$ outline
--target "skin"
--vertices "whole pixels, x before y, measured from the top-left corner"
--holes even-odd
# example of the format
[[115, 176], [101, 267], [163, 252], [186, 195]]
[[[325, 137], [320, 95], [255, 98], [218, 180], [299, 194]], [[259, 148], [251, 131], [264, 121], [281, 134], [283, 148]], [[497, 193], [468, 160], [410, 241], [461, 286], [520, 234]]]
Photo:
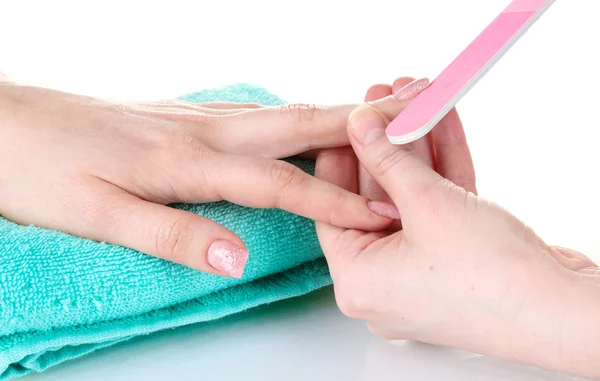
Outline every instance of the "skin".
[[[224, 276], [241, 276], [247, 255], [243, 242], [232, 232], [214, 222], [191, 213], [165, 206], [173, 202], [202, 203], [224, 200], [254, 208], [278, 208], [310, 218], [340, 226], [376, 231], [388, 226], [393, 221], [370, 210], [367, 199], [330, 183], [310, 176], [292, 165], [278, 159], [300, 154], [310, 155], [320, 148], [348, 145], [345, 127], [348, 116], [357, 105], [325, 107], [310, 105], [289, 105], [278, 107], [262, 107], [256, 104], [211, 103], [197, 104], [180, 101], [163, 101], [147, 103], [114, 102], [12, 83], [4, 78], [0, 84], [0, 215], [19, 224], [32, 224], [95, 240], [124, 246], [196, 269]], [[236, 245], [223, 254], [223, 250], [212, 250], [225, 257], [210, 261], [210, 247], [216, 242]], [[216, 268], [210, 264], [227, 263], [228, 255], [238, 255], [236, 269]]]
[[[431, 133], [414, 146], [393, 146], [382, 133], [386, 126], [407, 104], [399, 101], [391, 108], [382, 107], [381, 103], [370, 102], [354, 110], [349, 119], [348, 132], [352, 148], [324, 149], [318, 156], [316, 176], [367, 197], [393, 201], [400, 211], [401, 223], [381, 233], [342, 228], [322, 222], [317, 223], [317, 232], [333, 277], [337, 304], [346, 315], [366, 321], [372, 332], [385, 339], [413, 340], [462, 349], [555, 370], [591, 377], [600, 377], [600, 270], [590, 259], [575, 251], [549, 246], [526, 225], [503, 209], [477, 195], [473, 165], [461, 122], [455, 110], [449, 113]], [[393, 85], [376, 85], [367, 92], [366, 101], [386, 96], [409, 82], [409, 78], [401, 78]]]
[[[427, 137], [408, 146], [392, 146], [383, 135], [373, 140], [373, 131], [381, 131], [410, 101], [389, 97], [412, 82], [410, 78], [400, 78], [391, 85], [375, 85], [366, 95], [367, 104], [325, 108], [314, 106], [261, 107], [254, 104], [207, 103], [198, 105], [177, 101], [145, 103], [118, 103], [11, 83], [0, 74], [0, 214], [18, 223], [36, 225], [125, 246], [204, 271], [227, 276], [207, 262], [208, 247], [219, 239], [244, 247], [234, 234], [209, 220], [164, 206], [173, 202], [205, 202], [225, 200], [253, 207], [278, 207], [317, 220], [317, 232], [331, 270], [338, 305], [347, 316], [365, 320], [374, 334], [387, 339], [407, 339], [454, 347], [585, 376], [600, 377], [600, 269], [589, 259], [576, 251], [549, 246], [522, 222], [496, 205], [477, 196], [473, 165], [459, 117], [454, 109]], [[317, 180], [276, 159], [298, 154], [317, 157]], [[402, 219], [394, 221], [375, 214], [368, 208], [368, 199], [394, 203]]]

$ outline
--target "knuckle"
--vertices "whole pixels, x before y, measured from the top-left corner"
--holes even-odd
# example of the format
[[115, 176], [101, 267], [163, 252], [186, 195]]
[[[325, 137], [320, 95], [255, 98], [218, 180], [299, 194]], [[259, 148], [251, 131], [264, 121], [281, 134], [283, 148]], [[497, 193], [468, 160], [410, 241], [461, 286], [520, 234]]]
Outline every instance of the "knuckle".
[[[441, 178], [433, 184], [423, 184], [416, 182], [406, 187], [406, 193], [410, 200], [410, 205], [412, 205], [419, 210], [418, 217], [428, 219], [432, 222], [437, 221], [445, 215], [447, 210], [452, 208], [448, 206], [448, 202], [445, 195], [452, 192], [449, 191], [450, 188], [455, 188], [457, 187], [445, 178]], [[452, 202], [452, 207], [454, 207], [456, 203]]]
[[108, 219], [111, 219], [110, 216], [113, 212], [110, 210], [114, 209], [108, 204], [104, 204], [101, 199], [96, 201], [82, 203], [78, 205], [79, 213], [79, 230], [86, 232], [93, 230], [94, 226], [101, 224]]
[[375, 168], [375, 176], [385, 176], [391, 169], [401, 165], [402, 162], [408, 160], [415, 158], [418, 154], [413, 150], [400, 150], [393, 146], [384, 149], [377, 157], [374, 164]]
[[183, 130], [180, 126], [175, 123], [169, 123], [153, 129], [149, 129], [144, 133], [144, 138], [154, 150], [171, 152], [183, 147], [189, 143], [191, 139], [191, 136]]
[[431, 187], [422, 187], [416, 195], [418, 199], [419, 205], [424, 205], [425, 209], [434, 213], [438, 213], [444, 204], [444, 196], [452, 192], [457, 189], [457, 186], [451, 181], [445, 178], [441, 177], [435, 182], [435, 186]]
[[203, 128], [208, 131], [214, 132], [214, 131], [227, 125], [227, 122], [230, 120], [228, 115], [224, 115], [204, 113], [194, 114], [194, 124]]
[[283, 192], [287, 189], [292, 185], [299, 185], [303, 180], [303, 174], [301, 170], [295, 166], [289, 163], [282, 161], [277, 160], [270, 167], [270, 177], [272, 181], [275, 185], [279, 193]]
[[188, 217], [180, 217], [172, 221], [161, 226], [156, 234], [156, 250], [159, 257], [179, 263], [186, 263], [186, 258], [190, 255], [191, 244], [193, 241], [194, 230], [190, 228], [192, 223], [192, 219]]
[[192, 196], [200, 194], [206, 195], [204, 191], [213, 188], [212, 183], [207, 180], [211, 178], [210, 174], [218, 153], [205, 142], [198, 139], [189, 133], [180, 129], [170, 129], [160, 133], [160, 138], [155, 138], [152, 146], [139, 151], [136, 155], [139, 155], [139, 163], [143, 163], [149, 167], [155, 169], [154, 173], [161, 181], [152, 181], [153, 190], [166, 196], [170, 200], [189, 200]]
[[299, 103], [295, 104], [290, 104], [281, 106], [281, 110], [294, 122], [303, 123], [309, 123], [313, 121], [318, 109], [316, 105], [312, 104], [306, 104]]
[[77, 223], [72, 230], [84, 235], [88, 235], [99, 230], [107, 229], [122, 217], [122, 210], [119, 198], [110, 196], [94, 190], [91, 184], [84, 184], [74, 180], [70, 201], [65, 206], [67, 211], [77, 217]]
[[159, 149], [156, 150], [159, 157], [169, 165], [173, 167], [177, 167], [181, 165], [182, 162], [191, 163], [199, 163], [199, 157], [207, 154], [211, 151], [209, 147], [204, 144], [191, 134], [185, 131], [178, 129], [175, 130], [171, 130], [164, 133], [160, 143]]

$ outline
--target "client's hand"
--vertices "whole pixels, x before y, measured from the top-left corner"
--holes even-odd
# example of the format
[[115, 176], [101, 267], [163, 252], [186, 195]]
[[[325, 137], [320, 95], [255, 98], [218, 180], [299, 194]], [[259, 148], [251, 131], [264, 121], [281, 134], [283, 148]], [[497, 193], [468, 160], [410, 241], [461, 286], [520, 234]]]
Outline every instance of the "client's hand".
[[[384, 134], [385, 125], [406, 106], [407, 100], [393, 104], [377, 102], [361, 106], [351, 114], [348, 127], [351, 144], [360, 162], [385, 192], [382, 197], [390, 197], [399, 209], [403, 230], [374, 233], [337, 227], [323, 222], [317, 224], [317, 231], [333, 277], [337, 304], [346, 315], [367, 321], [372, 332], [385, 339], [406, 339], [459, 348], [543, 367], [590, 376], [600, 376], [600, 282], [598, 266], [578, 252], [548, 246], [532, 230], [506, 211], [476, 195], [474, 170], [462, 126], [456, 111], [451, 111], [420, 145], [429, 145], [430, 165], [412, 147], [391, 145]], [[322, 151], [318, 156], [317, 176], [354, 192], [362, 188], [358, 183], [357, 159], [351, 149], [335, 149]]]
[[238, 277], [242, 275], [248, 254], [239, 238], [222, 226], [194, 214], [165, 206], [174, 202], [200, 203], [226, 200], [245, 206], [260, 208], [279, 208], [317, 220], [344, 227], [376, 230], [388, 226], [393, 221], [372, 211], [381, 209], [381, 204], [371, 203], [365, 198], [308, 175], [292, 165], [278, 159], [321, 148], [348, 145], [347, 116], [357, 106], [317, 107], [310, 105], [290, 105], [282, 107], [264, 107], [254, 104], [211, 103], [197, 104], [180, 101], [167, 101], [148, 103], [119, 103], [11, 83], [0, 79], [0, 215], [15, 222], [60, 230], [83, 237], [129, 247], [139, 251], [219, 275]]

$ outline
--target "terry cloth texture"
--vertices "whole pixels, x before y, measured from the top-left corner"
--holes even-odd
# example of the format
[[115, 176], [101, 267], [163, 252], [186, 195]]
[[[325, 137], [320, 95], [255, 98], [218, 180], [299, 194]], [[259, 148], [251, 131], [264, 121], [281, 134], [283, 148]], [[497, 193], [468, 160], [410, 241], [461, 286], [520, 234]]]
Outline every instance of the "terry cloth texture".
[[[210, 321], [263, 304], [304, 294], [330, 284], [331, 280], [316, 235], [313, 221], [280, 210], [268, 209], [251, 209], [224, 202], [207, 204], [177, 204], [172, 207], [191, 211], [224, 225], [244, 240], [250, 253], [243, 279], [228, 279], [200, 272], [125, 248], [75, 237], [61, 232], [30, 226], [20, 226], [0, 217], [0, 381], [34, 372], [39, 372], [65, 361], [140, 335], [194, 323]], [[195, 102], [217, 101], [254, 102], [269, 105], [283, 104], [282, 100], [259, 87], [242, 84], [188, 94], [180, 99]], [[313, 161], [292, 159], [292, 163], [312, 174], [315, 165]]]

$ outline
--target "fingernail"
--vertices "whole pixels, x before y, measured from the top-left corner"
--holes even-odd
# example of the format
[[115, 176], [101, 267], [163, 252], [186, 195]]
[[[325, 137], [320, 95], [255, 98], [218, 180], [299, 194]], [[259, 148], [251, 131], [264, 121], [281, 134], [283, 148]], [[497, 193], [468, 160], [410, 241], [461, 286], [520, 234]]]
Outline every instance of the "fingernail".
[[367, 145], [377, 140], [385, 134], [386, 123], [384, 119], [381, 115], [372, 115], [377, 112], [369, 108], [365, 109], [360, 109], [350, 117], [349, 126], [352, 133], [362, 145]]
[[399, 211], [395, 206], [391, 204], [386, 202], [376, 201], [368, 201], [367, 205], [371, 211], [382, 216], [389, 218], [398, 220], [401, 216]]
[[396, 92], [394, 96], [395, 99], [400, 101], [407, 100], [411, 99], [415, 97], [430, 85], [430, 81], [426, 78], [422, 78], [414, 81], [410, 83]]
[[224, 240], [218, 240], [213, 242], [208, 251], [207, 261], [214, 268], [225, 273], [230, 276], [236, 278], [241, 278], [244, 272], [249, 253], [241, 247]]

